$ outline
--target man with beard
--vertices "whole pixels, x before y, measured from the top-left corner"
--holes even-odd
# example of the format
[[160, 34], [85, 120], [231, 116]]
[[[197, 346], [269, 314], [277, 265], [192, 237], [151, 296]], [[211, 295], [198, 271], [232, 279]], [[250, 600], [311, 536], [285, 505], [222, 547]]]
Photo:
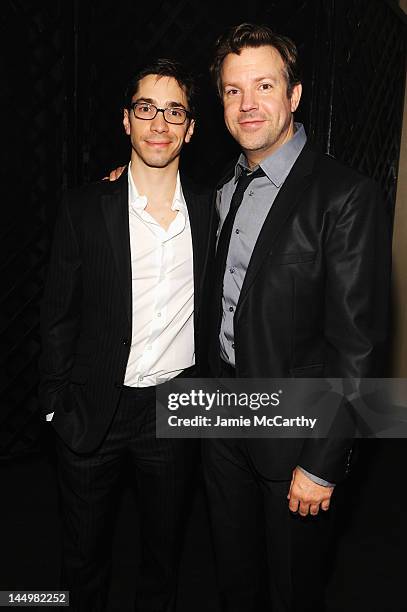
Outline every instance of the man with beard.
[[[299, 104], [302, 91], [294, 42], [262, 26], [243, 24], [230, 29], [218, 39], [211, 69], [223, 107], [226, 126], [243, 151], [217, 188], [217, 204], [219, 220], [210, 322], [210, 365], [213, 376], [249, 378], [329, 377], [352, 378], [382, 376], [388, 328], [390, 261], [390, 233], [384, 205], [374, 182], [309, 147], [303, 125], [294, 122], [293, 115]], [[324, 610], [324, 592], [336, 503], [351, 461], [352, 440], [336, 437], [323, 439], [221, 439], [204, 441], [203, 460], [214, 539], [222, 609], [226, 612], [257, 612], [265, 609], [260, 602], [261, 582], [257, 526], [260, 507], [260, 531], [265, 534], [268, 560], [268, 582], [273, 612]]]

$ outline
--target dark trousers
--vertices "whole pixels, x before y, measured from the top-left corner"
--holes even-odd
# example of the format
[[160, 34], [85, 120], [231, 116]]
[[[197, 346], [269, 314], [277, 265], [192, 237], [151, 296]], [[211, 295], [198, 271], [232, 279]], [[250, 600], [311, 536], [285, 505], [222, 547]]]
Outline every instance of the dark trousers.
[[[318, 516], [302, 517], [289, 511], [287, 496], [291, 481], [270, 481], [261, 476], [252, 462], [244, 439], [205, 439], [203, 443], [203, 465], [213, 536], [218, 584], [223, 612], [322, 612], [324, 608], [324, 597], [327, 577], [332, 559], [332, 539], [337, 505], [342, 493], [340, 484], [334, 491], [329, 512], [320, 511]], [[226, 375], [230, 378], [232, 372], [226, 368]]]
[[71, 610], [77, 612], [102, 612], [106, 607], [111, 566], [111, 550], [114, 524], [119, 498], [119, 486], [125, 461], [130, 463], [132, 477], [140, 506], [141, 558], [139, 570], [135, 576], [137, 612], [175, 612], [178, 567], [182, 544], [182, 537], [191, 495], [191, 487], [196, 455], [196, 445], [194, 440], [155, 439], [155, 388], [133, 389], [124, 387], [113, 422], [105, 439], [98, 450], [88, 455], [76, 455], [60, 439], [57, 444], [59, 483], [63, 529], [63, 561], [61, 586], [70, 592]]

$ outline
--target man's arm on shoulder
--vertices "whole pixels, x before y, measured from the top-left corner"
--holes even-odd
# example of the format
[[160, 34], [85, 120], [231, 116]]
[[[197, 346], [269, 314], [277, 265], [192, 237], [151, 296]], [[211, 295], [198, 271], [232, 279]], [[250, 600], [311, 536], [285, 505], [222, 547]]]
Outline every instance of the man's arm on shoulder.
[[113, 182], [119, 179], [126, 167], [127, 166], [119, 166], [113, 170], [109, 171], [109, 176], [103, 177], [103, 180], [108, 180], [109, 182]]
[[67, 195], [62, 202], [55, 228], [45, 289], [41, 310], [41, 325], [42, 353], [40, 361], [40, 370], [41, 376], [39, 392], [42, 405], [42, 416], [49, 414], [56, 410], [58, 395], [68, 383], [80, 321], [81, 279], [81, 265], [78, 245], [70, 213]]

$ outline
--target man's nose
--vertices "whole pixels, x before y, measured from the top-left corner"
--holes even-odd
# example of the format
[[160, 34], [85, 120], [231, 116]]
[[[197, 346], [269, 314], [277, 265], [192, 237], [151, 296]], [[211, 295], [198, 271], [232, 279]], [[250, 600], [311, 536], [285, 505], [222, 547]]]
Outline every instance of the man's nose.
[[152, 118], [150, 128], [153, 131], [160, 133], [168, 131], [168, 123], [165, 121], [164, 116], [162, 111], [158, 111], [156, 116], [153, 120]]
[[242, 112], [246, 112], [258, 109], [258, 105], [255, 94], [256, 93], [251, 90], [244, 90], [242, 93], [240, 109]]

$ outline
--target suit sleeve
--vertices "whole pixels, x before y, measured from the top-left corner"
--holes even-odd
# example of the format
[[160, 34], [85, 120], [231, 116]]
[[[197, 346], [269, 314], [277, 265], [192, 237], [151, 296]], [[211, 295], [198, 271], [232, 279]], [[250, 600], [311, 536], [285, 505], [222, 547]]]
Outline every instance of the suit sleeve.
[[[390, 224], [385, 205], [375, 184], [369, 180], [365, 180], [354, 187], [344, 203], [334, 225], [328, 233], [325, 246], [326, 269], [325, 312], [324, 330], [326, 350], [324, 377], [347, 378], [377, 377], [385, 374], [389, 319], [391, 255]], [[341, 480], [348, 473], [353, 441], [348, 409], [350, 405], [344, 400], [337, 422], [338, 429], [332, 438], [309, 440], [305, 442], [299, 464], [308, 471], [330, 482]]]
[[48, 272], [41, 310], [41, 327], [42, 353], [40, 361], [40, 382], [39, 393], [42, 406], [42, 417], [58, 409], [57, 404], [59, 395], [69, 383], [69, 374], [72, 367], [76, 342], [80, 325], [81, 279], [81, 266], [79, 249], [68, 205], [68, 198], [64, 197], [55, 228]]

